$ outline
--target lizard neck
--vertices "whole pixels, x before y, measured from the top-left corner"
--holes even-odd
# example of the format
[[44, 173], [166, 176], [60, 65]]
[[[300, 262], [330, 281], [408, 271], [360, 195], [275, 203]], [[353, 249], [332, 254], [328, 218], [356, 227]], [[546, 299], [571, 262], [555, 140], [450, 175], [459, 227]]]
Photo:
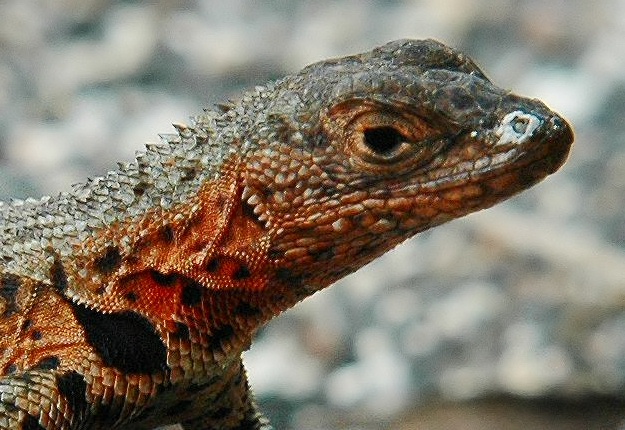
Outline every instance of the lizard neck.
[[[117, 223], [76, 248], [72, 258], [62, 262], [65, 278], [62, 295], [103, 317], [124, 314], [137, 315], [144, 318], [166, 344], [167, 358], [153, 368], [170, 368], [172, 380], [202, 378], [211, 373], [210, 369], [230, 361], [248, 347], [258, 327], [277, 314], [295, 303], [297, 298], [288, 284], [274, 275], [279, 269], [269, 255], [270, 237], [265, 225], [242, 202], [243, 184], [240, 157], [233, 157], [226, 161], [218, 178], [203, 184], [195, 195], [170, 210], [159, 209], [147, 213], [137, 221]], [[105, 364], [115, 367], [127, 366], [130, 357]], [[82, 325], [89, 328], [90, 318], [83, 318]]]

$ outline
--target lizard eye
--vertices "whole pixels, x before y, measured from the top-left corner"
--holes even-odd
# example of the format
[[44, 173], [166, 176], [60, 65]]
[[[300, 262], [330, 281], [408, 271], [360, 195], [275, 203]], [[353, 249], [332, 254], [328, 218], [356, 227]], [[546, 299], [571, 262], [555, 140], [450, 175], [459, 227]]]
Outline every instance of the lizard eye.
[[438, 134], [424, 120], [415, 116], [400, 115], [389, 112], [372, 112], [356, 117], [352, 124], [351, 146], [353, 159], [356, 163], [374, 170], [387, 169], [392, 166], [394, 173], [403, 166], [418, 167], [428, 162], [434, 154], [435, 146], [431, 140]]
[[327, 112], [326, 130], [338, 140], [344, 143], [344, 148], [352, 164], [371, 173], [393, 175], [402, 170], [420, 168], [432, 160], [442, 147], [444, 136], [423, 117], [412, 112], [408, 109], [399, 111], [393, 107], [380, 102], [354, 99], [345, 101], [334, 106]]
[[398, 131], [394, 128], [389, 126], [383, 126], [364, 130], [364, 143], [370, 150], [382, 156], [388, 156], [397, 151], [402, 144], [405, 144], [407, 139]]

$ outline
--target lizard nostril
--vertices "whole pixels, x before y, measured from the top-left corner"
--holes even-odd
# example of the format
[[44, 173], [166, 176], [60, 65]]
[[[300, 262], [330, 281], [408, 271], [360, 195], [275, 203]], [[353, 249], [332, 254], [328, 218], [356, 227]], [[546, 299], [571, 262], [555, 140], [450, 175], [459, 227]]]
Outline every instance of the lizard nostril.
[[513, 121], [511, 125], [513, 130], [520, 135], [524, 135], [527, 131], [527, 129], [529, 125], [529, 120], [526, 118], [522, 117], [518, 117]]
[[532, 114], [522, 112], [517, 110], [518, 111], [511, 112], [504, 116], [499, 126], [495, 131], [495, 134], [499, 139], [496, 145], [503, 145], [510, 144], [517, 145], [525, 143], [529, 139], [530, 139], [536, 129], [542, 124], [542, 120], [538, 117]]

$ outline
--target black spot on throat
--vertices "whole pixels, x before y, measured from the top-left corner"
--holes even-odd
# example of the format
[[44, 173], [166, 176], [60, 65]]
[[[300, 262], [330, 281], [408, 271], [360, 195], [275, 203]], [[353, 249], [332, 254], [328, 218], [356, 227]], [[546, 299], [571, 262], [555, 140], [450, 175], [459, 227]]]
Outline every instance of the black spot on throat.
[[135, 302], [138, 300], [138, 296], [136, 292], [132, 291], [129, 292], [124, 295], [124, 296], [127, 300], [131, 302]]
[[21, 329], [22, 332], [28, 331], [32, 326], [33, 325], [33, 321], [30, 319], [25, 319], [22, 324]]
[[116, 368], [124, 373], [139, 374], [148, 374], [168, 369], [166, 347], [150, 321], [137, 313], [131, 311], [106, 314], [90, 309], [83, 305], [72, 303], [75, 315], [85, 330], [88, 342], [94, 347], [106, 365]]
[[216, 272], [218, 271], [220, 266], [220, 262], [218, 258], [213, 258], [207, 263], [206, 268], [206, 270], [210, 272]]

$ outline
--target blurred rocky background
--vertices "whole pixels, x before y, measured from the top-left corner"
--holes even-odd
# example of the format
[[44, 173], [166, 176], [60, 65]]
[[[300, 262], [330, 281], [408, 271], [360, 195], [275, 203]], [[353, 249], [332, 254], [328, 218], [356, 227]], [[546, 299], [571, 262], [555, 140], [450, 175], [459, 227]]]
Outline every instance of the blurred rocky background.
[[625, 429], [625, 104], [625, 0], [575, 0], [265, 1], [261, 2], [181, 0], [147, 2], [98, 0], [0, 0], [0, 196], [4, 199], [55, 194], [77, 182], [113, 169], [117, 160], [129, 160], [143, 144], [210, 104], [237, 97], [241, 91], [294, 71], [316, 60], [362, 51], [396, 38], [437, 38], [471, 55], [497, 84], [541, 99], [573, 122], [577, 138], [571, 158], [563, 171], [513, 201], [421, 235], [271, 323], [245, 357], [257, 398], [278, 429]]

